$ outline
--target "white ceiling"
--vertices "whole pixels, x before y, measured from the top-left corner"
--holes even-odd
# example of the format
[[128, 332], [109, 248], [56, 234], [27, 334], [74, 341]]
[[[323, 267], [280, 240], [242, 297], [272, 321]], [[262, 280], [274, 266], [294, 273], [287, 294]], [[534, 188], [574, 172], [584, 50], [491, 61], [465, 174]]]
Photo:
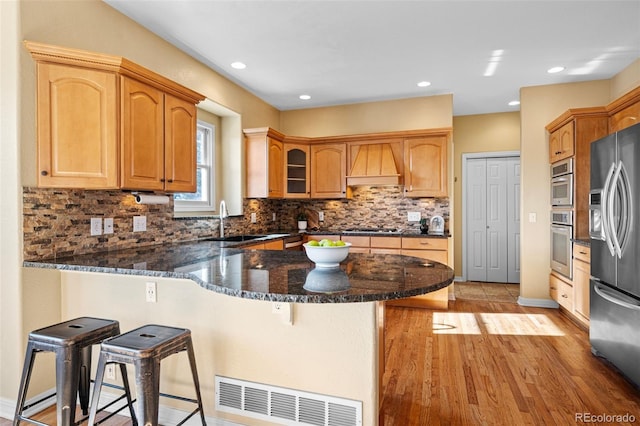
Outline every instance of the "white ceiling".
[[[519, 107], [508, 106], [508, 101], [518, 100], [520, 87], [610, 78], [640, 57], [640, 0], [533, 1], [523, 0], [484, 1], [432, 0], [397, 1], [363, 0], [320, 1], [310, 0], [285, 1], [193, 0], [103, 0], [108, 4], [277, 108], [283, 110], [446, 94], [453, 93], [454, 115], [517, 111]], [[482, 76], [495, 50], [504, 50], [494, 75]], [[545, 70], [556, 65], [567, 67], [562, 73], [548, 74]], [[240, 60], [248, 65], [245, 70], [235, 70], [229, 64]], [[416, 83], [430, 80], [431, 86], [421, 89]], [[301, 94], [311, 95], [310, 101], [299, 100]]]

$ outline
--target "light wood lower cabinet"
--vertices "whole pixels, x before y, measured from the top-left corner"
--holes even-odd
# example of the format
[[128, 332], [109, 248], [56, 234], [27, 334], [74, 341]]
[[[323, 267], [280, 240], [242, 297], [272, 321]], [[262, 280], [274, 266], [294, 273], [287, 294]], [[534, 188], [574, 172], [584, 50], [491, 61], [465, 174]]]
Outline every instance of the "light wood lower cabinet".
[[370, 242], [370, 252], [373, 254], [401, 254], [401, 241], [402, 241], [400, 237], [371, 237]]
[[[421, 238], [401, 238], [401, 254], [409, 256], [419, 257], [427, 260], [431, 260], [448, 265], [448, 238], [419, 237]], [[435, 309], [448, 309], [449, 287], [446, 287], [430, 293], [409, 298], [399, 299], [385, 302], [392, 306], [399, 306]]]
[[261, 250], [284, 250], [284, 244], [283, 240], [276, 240], [274, 241], [268, 241], [260, 243], [257, 243], [242, 247], [242, 249]]
[[342, 241], [353, 244], [352, 245], [349, 250], [349, 251], [353, 253], [370, 253], [370, 237], [366, 236], [344, 236], [344, 234], [341, 238]]
[[590, 247], [574, 243], [573, 248], [573, 280], [553, 273], [549, 277], [549, 291], [550, 297], [558, 303], [568, 315], [579, 323], [587, 327], [589, 326], [590, 280]]
[[574, 244], [573, 256], [574, 254], [573, 271], [574, 308], [574, 313], [578, 319], [588, 326], [589, 322], [590, 290], [590, 247]]

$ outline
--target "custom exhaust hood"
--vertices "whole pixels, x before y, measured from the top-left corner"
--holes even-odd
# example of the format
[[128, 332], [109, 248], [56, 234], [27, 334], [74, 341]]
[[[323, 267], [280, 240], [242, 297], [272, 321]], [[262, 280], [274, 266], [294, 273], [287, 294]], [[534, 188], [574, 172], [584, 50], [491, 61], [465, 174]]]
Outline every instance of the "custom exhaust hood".
[[379, 144], [365, 144], [354, 147], [354, 152], [351, 153], [354, 159], [351, 163], [351, 169], [346, 179], [348, 186], [370, 185], [399, 185], [401, 176], [398, 170], [393, 150], [389, 143], [381, 143]]

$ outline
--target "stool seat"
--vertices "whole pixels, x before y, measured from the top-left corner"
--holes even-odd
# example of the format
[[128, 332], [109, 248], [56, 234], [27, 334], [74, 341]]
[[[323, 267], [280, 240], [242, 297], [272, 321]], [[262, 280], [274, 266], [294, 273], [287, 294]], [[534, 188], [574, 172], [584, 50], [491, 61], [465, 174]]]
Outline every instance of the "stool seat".
[[86, 415], [88, 411], [91, 362], [91, 346], [99, 343], [109, 337], [117, 336], [120, 332], [118, 321], [91, 317], [79, 317], [30, 332], [13, 424], [18, 425], [23, 420], [34, 422], [27, 417], [23, 416], [23, 412], [30, 407], [24, 406], [36, 354], [40, 352], [54, 352], [56, 368], [56, 393], [43, 398], [39, 402], [57, 395], [57, 424], [66, 426], [75, 425], [75, 414], [76, 400], [79, 396], [82, 412]]
[[[88, 425], [93, 425], [95, 420], [95, 413], [100, 395], [106, 364], [113, 363], [134, 365], [136, 385], [136, 413], [137, 421], [143, 425], [158, 425], [159, 403], [159, 396], [175, 398], [197, 404], [197, 408], [179, 423], [182, 424], [199, 411], [202, 424], [206, 426], [190, 330], [186, 329], [160, 325], [149, 324], [114, 337], [108, 338], [101, 343], [100, 357], [97, 370]], [[160, 367], [162, 359], [185, 350], [188, 356], [196, 395], [196, 400], [173, 395], [161, 394], [159, 389], [160, 379]]]
[[88, 317], [81, 317], [75, 319], [56, 324], [33, 331], [29, 334], [29, 340], [33, 342], [37, 342], [40, 347], [48, 344], [54, 347], [65, 347], [77, 345], [84, 346], [82, 347], [100, 343], [107, 338], [115, 336], [119, 334], [119, 321]]
[[162, 359], [186, 349], [186, 344], [190, 340], [191, 336], [190, 330], [186, 329], [157, 325], [146, 325], [118, 336], [107, 339], [102, 342], [101, 348], [110, 352], [121, 355], [125, 357], [142, 358], [152, 357]]

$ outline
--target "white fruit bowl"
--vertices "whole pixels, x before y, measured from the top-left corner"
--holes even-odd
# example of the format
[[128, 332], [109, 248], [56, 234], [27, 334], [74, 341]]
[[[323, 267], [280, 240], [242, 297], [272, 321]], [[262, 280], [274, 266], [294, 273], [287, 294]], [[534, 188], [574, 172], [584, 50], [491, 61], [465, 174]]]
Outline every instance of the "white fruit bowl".
[[304, 246], [307, 257], [316, 264], [316, 267], [323, 268], [337, 267], [341, 261], [342, 261], [348, 256], [351, 243], [347, 243], [343, 246], [310, 246], [307, 242], [302, 246]]

